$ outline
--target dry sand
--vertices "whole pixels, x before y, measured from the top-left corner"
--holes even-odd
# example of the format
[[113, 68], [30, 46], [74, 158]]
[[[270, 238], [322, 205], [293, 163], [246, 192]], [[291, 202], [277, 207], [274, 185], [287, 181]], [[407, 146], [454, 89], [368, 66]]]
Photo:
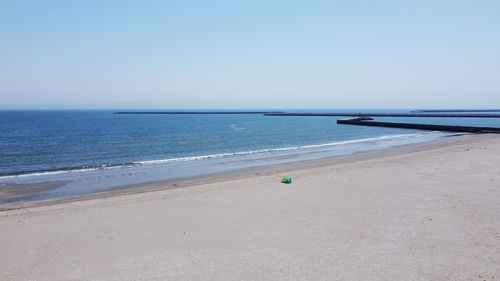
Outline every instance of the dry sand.
[[[223, 176], [203, 184], [193, 184], [179, 188], [97, 198], [57, 204], [42, 202], [24, 208], [9, 210], [5, 205], [0, 213], [0, 280], [304, 280], [500, 280], [500, 135], [474, 135], [457, 137], [436, 142], [325, 160], [254, 170], [245, 177]], [[280, 184], [280, 176], [292, 176], [294, 181], [290, 185]]]

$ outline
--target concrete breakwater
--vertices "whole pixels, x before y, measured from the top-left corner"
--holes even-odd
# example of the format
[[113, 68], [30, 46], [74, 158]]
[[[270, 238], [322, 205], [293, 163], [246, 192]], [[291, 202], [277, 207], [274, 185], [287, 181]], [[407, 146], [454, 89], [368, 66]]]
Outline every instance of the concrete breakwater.
[[466, 118], [500, 118], [500, 114], [489, 114], [475, 113], [471, 114], [457, 113], [366, 113], [362, 112], [338, 113], [299, 113], [277, 112], [268, 112], [263, 115], [270, 116], [314, 116], [337, 117], [349, 116], [352, 117], [360, 116], [383, 117], [443, 117]]
[[254, 111], [123, 111], [119, 112], [113, 112], [113, 114], [135, 114], [139, 115], [148, 114], [174, 114], [172, 115], [179, 114], [186, 114], [184, 115], [193, 114], [197, 115], [200, 114], [222, 114], [220, 115], [229, 114], [265, 114], [263, 115], [270, 113], [284, 113], [282, 112], [274, 112]]
[[435, 110], [430, 110], [426, 109], [428, 110], [414, 110], [410, 112], [432, 113], [430, 112], [436, 113], [443, 112], [441, 113], [448, 112], [463, 112], [461, 113], [468, 112], [491, 112], [500, 112], [500, 109], [453, 109]]
[[114, 112], [114, 114], [182, 114], [222, 114], [262, 114], [265, 116], [305, 116], [328, 117], [353, 117], [348, 119], [337, 120], [338, 124], [358, 125], [400, 128], [426, 130], [460, 132], [483, 133], [500, 133], [500, 127], [486, 127], [464, 126], [442, 125], [421, 124], [409, 123], [384, 122], [372, 121], [372, 117], [427, 117], [458, 118], [500, 118], [500, 114], [494, 113], [478, 113], [479, 111], [472, 110], [462, 111], [448, 111], [435, 111], [417, 111], [420, 113], [373, 113], [351, 112], [314, 113], [306, 112], [302, 113], [298, 112], [291, 113], [287, 112], [244, 111], [134, 111]]
[[337, 120], [337, 124], [357, 125], [399, 128], [425, 130], [458, 132], [481, 133], [500, 133], [500, 127], [487, 127], [465, 126], [443, 125], [436, 125], [412, 123], [384, 122], [372, 121], [372, 117], [440, 117], [444, 118], [448, 117], [459, 118], [500, 118], [500, 114], [467, 113], [364, 113], [358, 112], [360, 113], [266, 113], [265, 116], [317, 116], [334, 117], [349, 116], [353, 118]]
[[446, 117], [469, 118], [500, 118], [500, 114], [484, 113], [380, 113], [358, 112], [316, 113], [312, 113], [306, 112], [302, 113], [298, 112], [285, 112], [277, 111], [273, 112], [265, 111], [121, 111], [112, 113], [114, 114], [186, 114], [222, 114], [220, 115], [228, 114], [262, 114], [266, 116], [314, 116], [337, 117], [354, 117], [359, 116], [386, 117]]
[[337, 124], [359, 125], [366, 126], [390, 127], [395, 128], [417, 129], [422, 130], [443, 131], [458, 132], [481, 133], [500, 133], [500, 128], [496, 127], [485, 127], [465, 126], [443, 125], [420, 124], [410, 123], [406, 123], [386, 122], [370, 121], [374, 119], [367, 117], [355, 117], [357, 118], [352, 118], [340, 120], [337, 120]]

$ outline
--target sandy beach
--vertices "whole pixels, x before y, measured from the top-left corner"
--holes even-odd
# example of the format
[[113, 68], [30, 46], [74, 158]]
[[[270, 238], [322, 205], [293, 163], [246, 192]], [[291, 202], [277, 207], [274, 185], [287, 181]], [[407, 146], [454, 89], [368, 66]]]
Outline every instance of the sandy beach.
[[[286, 280], [500, 280], [500, 135], [468, 135], [447, 138], [434, 142], [314, 161], [269, 167], [175, 183], [155, 184], [146, 188], [43, 202], [0, 206], [0, 280]], [[293, 184], [279, 183], [282, 176], [292, 176]]]

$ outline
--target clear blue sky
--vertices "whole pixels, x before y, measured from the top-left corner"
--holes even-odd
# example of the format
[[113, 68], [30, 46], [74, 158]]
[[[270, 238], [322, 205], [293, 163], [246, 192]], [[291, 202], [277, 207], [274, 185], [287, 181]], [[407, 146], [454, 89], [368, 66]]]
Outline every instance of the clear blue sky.
[[300, 108], [500, 108], [500, 1], [438, 1], [374, 1], [140, 1], [0, 0], [0, 108]]

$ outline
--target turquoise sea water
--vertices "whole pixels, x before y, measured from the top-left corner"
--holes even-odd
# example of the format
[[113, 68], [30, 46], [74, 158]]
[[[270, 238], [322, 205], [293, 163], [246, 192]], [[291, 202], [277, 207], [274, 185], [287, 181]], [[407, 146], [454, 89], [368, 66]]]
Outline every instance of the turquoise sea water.
[[[32, 200], [92, 193], [131, 184], [180, 178], [227, 171], [244, 168], [334, 156], [367, 150], [382, 149], [399, 145], [428, 141], [451, 135], [450, 133], [361, 126], [337, 125], [335, 117], [272, 117], [255, 114], [231, 115], [116, 115], [109, 111], [0, 111], [0, 188], [7, 183], [33, 183], [60, 180], [66, 180], [68, 184], [30, 199]], [[421, 122], [436, 124], [499, 126], [497, 119], [417, 118], [390, 118], [396, 122]], [[347, 110], [355, 113], [361, 110]], [[325, 112], [337, 110], [320, 110]]]

